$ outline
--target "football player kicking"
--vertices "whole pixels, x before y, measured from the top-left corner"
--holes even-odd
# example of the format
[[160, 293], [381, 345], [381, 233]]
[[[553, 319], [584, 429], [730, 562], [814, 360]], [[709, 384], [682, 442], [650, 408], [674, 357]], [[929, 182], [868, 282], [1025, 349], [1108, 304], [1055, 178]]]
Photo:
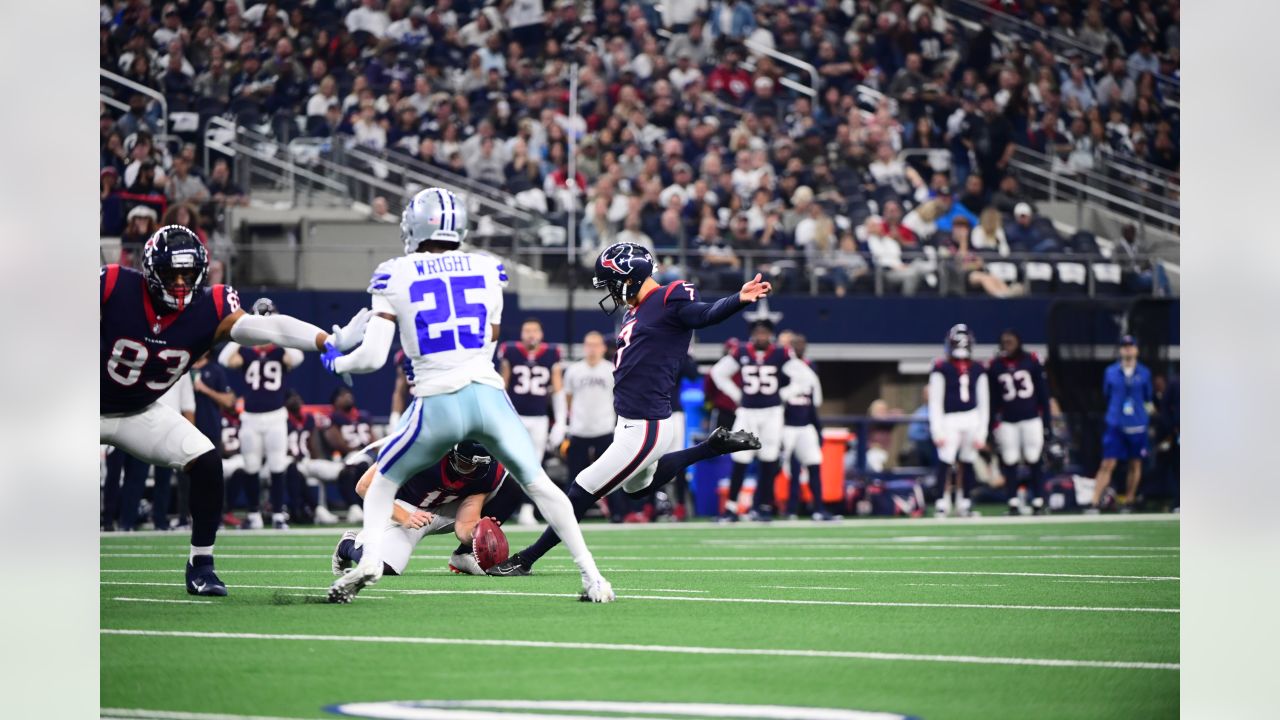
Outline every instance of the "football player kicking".
[[[392, 520], [381, 531], [383, 575], [403, 575], [414, 549], [423, 538], [452, 530], [460, 542], [449, 561], [449, 569], [460, 574], [484, 575], [471, 551], [474, 530], [481, 517], [490, 517], [500, 523], [507, 519], [524, 498], [514, 483], [505, 483], [508, 474], [500, 463], [494, 463], [488, 451], [477, 443], [468, 440], [458, 444], [437, 464], [414, 475], [397, 491]], [[335, 576], [341, 577], [353, 564], [360, 562], [364, 551], [365, 533], [345, 531], [333, 554], [332, 567]], [[375, 469], [371, 466], [357, 484], [356, 491], [363, 497], [374, 478]]]
[[[737, 293], [713, 303], [700, 302], [694, 285], [680, 280], [662, 287], [652, 277], [655, 261], [649, 251], [638, 244], [622, 242], [606, 247], [595, 263], [593, 286], [609, 292], [599, 303], [610, 316], [621, 306], [627, 307], [617, 338], [614, 378], [614, 407], [617, 417], [612, 444], [570, 484], [568, 495], [578, 519], [599, 499], [620, 488], [634, 499], [644, 499], [696, 462], [732, 452], [760, 448], [760, 440], [746, 431], [730, 432], [720, 427], [704, 442], [687, 449], [663, 454], [671, 445], [673, 432], [671, 393], [690, 346], [693, 330], [720, 323], [765, 295], [772, 289], [758, 274]], [[530, 575], [533, 564], [560, 541], [554, 528], [548, 528], [535, 543], [488, 570], [490, 576]], [[613, 308], [604, 307], [612, 299]]]
[[973, 336], [965, 324], [957, 324], [949, 330], [945, 344], [947, 357], [936, 360], [929, 377], [928, 394], [928, 412], [930, 432], [938, 454], [940, 477], [943, 493], [936, 503], [936, 516], [943, 517], [952, 514], [962, 517], [969, 515], [971, 503], [965, 496], [965, 483], [977, 454], [986, 445], [989, 413], [989, 390], [982, 363], [972, 361]]
[[[1041, 458], [1047, 430], [1050, 426], [1049, 399], [1043, 368], [1035, 352], [1025, 351], [1016, 330], [1007, 329], [1000, 335], [1000, 351], [990, 362], [987, 370], [990, 388], [992, 434], [995, 439], [1005, 485], [1010, 514], [1031, 514], [1043, 508]], [[1024, 461], [1030, 470], [1025, 492], [1018, 480], [1018, 465]]]
[[315, 352], [329, 346], [350, 348], [359, 342], [369, 313], [361, 310], [346, 327], [331, 334], [309, 323], [284, 315], [258, 316], [245, 314], [233, 289], [225, 285], [206, 286], [208, 252], [188, 228], [172, 225], [157, 230], [145, 243], [142, 272], [113, 264], [102, 267], [100, 274], [100, 440], [151, 464], [185, 470], [190, 477], [191, 546], [186, 571], [186, 591], [195, 595], [224, 596], [228, 591], [214, 571], [213, 548], [223, 505], [223, 472], [220, 454], [208, 437], [175, 411], [155, 401], [186, 372], [192, 361], [206, 354], [215, 343], [230, 339], [243, 345], [271, 344]]
[[439, 462], [450, 448], [467, 438], [482, 442], [514, 477], [551, 525], [564, 537], [582, 576], [583, 598], [595, 602], [611, 602], [615, 597], [611, 585], [599, 572], [577, 524], [570, 502], [541, 468], [542, 449], [537, 450], [506, 395], [503, 380], [492, 364], [503, 306], [502, 288], [508, 283], [504, 267], [496, 257], [459, 250], [468, 230], [466, 205], [450, 191], [430, 187], [418, 193], [404, 209], [401, 226], [405, 256], [386, 261], [377, 267], [371, 281], [372, 311], [361, 347], [344, 356], [335, 348], [326, 349], [321, 361], [332, 372], [361, 374], [375, 371], [386, 363], [398, 324], [402, 348], [413, 364], [413, 402], [377, 458], [376, 471], [366, 490], [364, 505], [364, 546], [360, 561], [334, 582], [329, 591], [330, 602], [349, 603], [361, 589], [379, 580], [383, 574], [382, 532], [391, 520], [396, 491], [416, 473]]

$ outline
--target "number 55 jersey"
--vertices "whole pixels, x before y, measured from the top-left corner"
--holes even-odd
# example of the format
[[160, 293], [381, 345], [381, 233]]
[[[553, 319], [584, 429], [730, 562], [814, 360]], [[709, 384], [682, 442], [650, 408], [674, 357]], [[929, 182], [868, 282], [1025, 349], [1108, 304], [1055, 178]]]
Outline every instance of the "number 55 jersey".
[[413, 394], [420, 397], [452, 393], [474, 382], [502, 390], [506, 388], [492, 361], [496, 344], [489, 326], [500, 323], [503, 306], [503, 289], [509, 281], [501, 261], [491, 256], [454, 250], [437, 254], [415, 253], [383, 262], [376, 269], [369, 288], [373, 313], [394, 313], [399, 327], [401, 344], [413, 367]]

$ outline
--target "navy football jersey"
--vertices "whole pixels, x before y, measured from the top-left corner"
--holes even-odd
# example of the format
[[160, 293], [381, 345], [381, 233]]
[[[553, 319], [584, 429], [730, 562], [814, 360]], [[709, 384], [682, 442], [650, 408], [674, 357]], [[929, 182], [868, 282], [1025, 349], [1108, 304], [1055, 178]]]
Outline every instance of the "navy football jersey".
[[672, 410], [672, 392], [681, 366], [687, 357], [693, 332], [678, 316], [680, 305], [699, 300], [699, 293], [691, 283], [678, 281], [652, 291], [635, 307], [627, 309], [617, 336], [617, 349], [614, 360], [615, 368], [614, 408], [617, 416], [639, 420], [658, 420], [670, 417]]
[[480, 494], [487, 494], [498, 488], [505, 473], [503, 466], [495, 461], [491, 462], [486, 472], [473, 477], [466, 477], [456, 472], [451, 466], [447, 456], [435, 465], [412, 476], [397, 492], [396, 498], [409, 504], [429, 510], [468, 496]]
[[977, 408], [977, 396], [976, 387], [979, 382], [986, 382], [984, 375], [985, 369], [981, 363], [968, 360], [940, 359], [935, 361], [932, 372], [942, 373], [945, 383], [945, 388], [943, 408], [944, 413], [963, 412]]
[[212, 347], [218, 324], [240, 308], [238, 295], [227, 285], [216, 285], [203, 289], [184, 310], [160, 315], [156, 311], [142, 274], [134, 269], [111, 264], [103, 267], [100, 274], [100, 414], [120, 414], [140, 411], [162, 396], [188, 369], [192, 361], [206, 353]]
[[999, 421], [1016, 422], [1041, 417], [1048, 406], [1048, 395], [1045, 383], [1043, 366], [1034, 352], [1023, 352], [1013, 358], [996, 357], [989, 363], [988, 370], [991, 404], [991, 418], [993, 423]]
[[245, 385], [244, 404], [244, 412], [263, 413], [277, 410], [284, 406], [285, 395], [284, 376], [288, 369], [284, 362], [285, 349], [274, 345], [252, 347], [241, 347], [238, 352], [243, 361], [241, 368]]
[[[334, 411], [330, 414], [323, 425], [326, 429], [330, 424], [338, 427], [344, 440], [352, 451], [361, 449], [373, 441], [370, 419], [367, 413], [353, 408], [350, 414]], [[339, 449], [330, 447], [326, 441], [325, 448], [330, 452], [335, 452]], [[317, 419], [316, 426], [321, 427], [321, 422]]]
[[[817, 418], [817, 409], [813, 401], [814, 393], [812, 389], [795, 396], [784, 405], [784, 425], [802, 427], [816, 424]], [[812, 368], [812, 363], [806, 359], [801, 360]]]
[[747, 342], [733, 355], [740, 367], [742, 396], [740, 407], [747, 408], [764, 408], [780, 406], [781, 402], [779, 391], [781, 387], [789, 383], [789, 378], [781, 369], [791, 357], [786, 349], [771, 344], [764, 350], [758, 350]]
[[501, 344], [498, 352], [499, 358], [508, 362], [511, 370], [507, 391], [512, 403], [518, 414], [523, 416], [540, 417], [548, 414], [552, 369], [562, 359], [559, 350], [543, 342], [530, 351], [522, 343], [507, 342]]
[[238, 435], [240, 422], [237, 416], [224, 413], [221, 417], [221, 434], [220, 443], [222, 458], [230, 458], [240, 453], [241, 445]]
[[310, 458], [310, 438], [316, 427], [315, 415], [305, 413], [297, 417], [291, 414], [288, 417], [288, 430], [287, 437], [289, 456], [296, 461]]

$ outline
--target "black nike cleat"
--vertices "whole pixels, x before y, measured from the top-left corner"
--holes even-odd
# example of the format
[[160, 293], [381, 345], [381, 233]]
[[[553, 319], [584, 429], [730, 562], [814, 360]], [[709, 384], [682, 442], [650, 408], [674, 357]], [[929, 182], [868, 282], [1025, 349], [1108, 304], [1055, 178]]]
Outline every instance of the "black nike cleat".
[[489, 568], [484, 572], [491, 576], [507, 577], [512, 576], [527, 576], [532, 575], [532, 564], [526, 564], [520, 554], [516, 553], [503, 562]]
[[214, 558], [210, 555], [196, 555], [186, 566], [186, 588], [188, 593], [192, 595], [209, 596], [224, 596], [228, 594], [226, 586], [214, 572]]
[[731, 431], [719, 426], [708, 438], [709, 445], [722, 454], [727, 454], [747, 450], [758, 450], [763, 446], [756, 435], [745, 430]]

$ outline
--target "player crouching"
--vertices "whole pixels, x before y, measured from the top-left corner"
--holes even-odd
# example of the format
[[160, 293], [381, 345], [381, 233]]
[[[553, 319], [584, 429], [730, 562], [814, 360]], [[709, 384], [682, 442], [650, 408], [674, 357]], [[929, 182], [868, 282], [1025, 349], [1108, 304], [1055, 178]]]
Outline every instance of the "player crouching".
[[[441, 534], [452, 529], [460, 544], [450, 557], [449, 568], [455, 573], [485, 575], [472, 552], [473, 535], [481, 517], [489, 517], [500, 523], [506, 521], [525, 498], [514, 482], [506, 483], [507, 472], [501, 464], [494, 462], [487, 449], [474, 441], [466, 440], [456, 446], [438, 463], [412, 476], [397, 492], [391, 522], [382, 530], [381, 550], [384, 575], [402, 575], [414, 549], [425, 536]], [[332, 556], [332, 570], [339, 578], [363, 557], [364, 532], [346, 531], [343, 535]], [[356, 491], [362, 498], [373, 480], [375, 468], [371, 466], [357, 484]]]

